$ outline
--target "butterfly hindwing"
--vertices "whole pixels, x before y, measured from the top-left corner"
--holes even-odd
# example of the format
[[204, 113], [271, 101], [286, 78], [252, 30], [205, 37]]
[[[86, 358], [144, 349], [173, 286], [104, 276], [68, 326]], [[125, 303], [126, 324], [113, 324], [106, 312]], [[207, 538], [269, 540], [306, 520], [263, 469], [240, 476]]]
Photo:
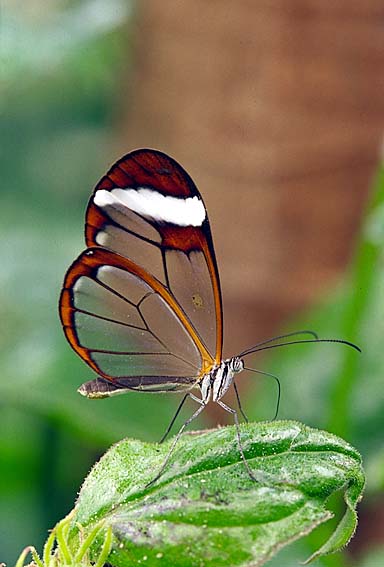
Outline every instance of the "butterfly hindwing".
[[139, 266], [115, 253], [99, 248], [91, 248], [82, 253], [69, 269], [65, 279], [60, 301], [61, 320], [67, 338], [74, 349], [99, 375], [121, 387], [157, 391], [184, 389], [196, 383], [203, 367], [211, 362], [208, 354], [198, 337], [189, 326], [188, 319], [165, 287]]

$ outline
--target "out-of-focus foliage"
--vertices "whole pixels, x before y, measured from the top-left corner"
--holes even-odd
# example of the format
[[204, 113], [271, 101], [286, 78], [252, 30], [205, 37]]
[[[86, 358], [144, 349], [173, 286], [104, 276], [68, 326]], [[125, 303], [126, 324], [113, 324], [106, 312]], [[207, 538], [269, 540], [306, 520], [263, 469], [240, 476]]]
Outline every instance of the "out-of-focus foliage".
[[49, 529], [71, 508], [82, 479], [96, 458], [112, 443], [128, 435], [148, 440], [157, 440], [168, 423], [178, 399], [169, 396], [161, 399], [147, 395], [124, 396], [99, 403], [86, 400], [76, 393], [76, 388], [93, 374], [67, 346], [59, 323], [57, 302], [65, 270], [83, 247], [84, 211], [92, 188], [116, 155], [109, 134], [115, 126], [115, 109], [120, 97], [119, 82], [122, 66], [129, 67], [129, 19], [131, 3], [121, 0], [101, 0], [48, 2], [33, 0], [29, 2], [4, 2], [2, 17], [2, 89], [0, 127], [2, 135], [0, 160], [1, 178], [0, 316], [2, 321], [0, 333], [0, 450], [1, 460], [0, 517], [5, 519], [0, 530], [0, 561], [13, 563], [22, 548], [31, 543], [39, 549]]

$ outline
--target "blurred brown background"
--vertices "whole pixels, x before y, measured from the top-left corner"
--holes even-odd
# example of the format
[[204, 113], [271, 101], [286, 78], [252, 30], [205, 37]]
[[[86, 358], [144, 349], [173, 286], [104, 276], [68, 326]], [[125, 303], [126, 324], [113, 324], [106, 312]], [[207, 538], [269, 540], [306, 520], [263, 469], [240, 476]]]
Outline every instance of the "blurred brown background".
[[384, 4], [378, 0], [360, 1], [258, 1], [150, 0], [138, 4], [134, 34], [135, 54], [133, 77], [129, 74], [122, 98], [123, 114], [116, 113], [121, 152], [134, 147], [156, 147], [174, 156], [191, 174], [203, 194], [209, 211], [221, 276], [225, 307], [225, 352], [228, 356], [273, 333], [284, 318], [301, 309], [332, 285], [348, 261], [373, 175], [377, 168], [384, 118]]

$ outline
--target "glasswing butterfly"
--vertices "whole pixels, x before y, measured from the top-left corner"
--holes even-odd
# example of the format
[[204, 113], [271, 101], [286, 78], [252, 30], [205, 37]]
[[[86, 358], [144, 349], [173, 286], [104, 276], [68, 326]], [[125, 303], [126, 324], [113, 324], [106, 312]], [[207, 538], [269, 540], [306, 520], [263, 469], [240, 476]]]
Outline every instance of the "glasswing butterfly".
[[[220, 283], [209, 222], [203, 199], [189, 175], [176, 161], [160, 151], [149, 149], [137, 149], [118, 160], [96, 186], [88, 204], [85, 226], [86, 249], [74, 262], [66, 273], [59, 305], [61, 320], [66, 337], [73, 349], [99, 376], [79, 387], [79, 393], [90, 398], [103, 398], [133, 390], [151, 392], [186, 392], [162, 440], [166, 437], [188, 396], [199, 404], [197, 410], [183, 425], [174, 439], [165, 462], [151, 484], [160, 477], [180, 436], [187, 425], [202, 412], [209, 401], [215, 402], [234, 416], [241, 457], [251, 478], [256, 479], [245, 458], [241, 443], [237, 412], [221, 400], [233, 383], [241, 412], [244, 417], [234, 379], [235, 375], [245, 369], [243, 357], [259, 350], [301, 342], [320, 342], [315, 333], [308, 331], [286, 334], [260, 343], [229, 359], [222, 360], [223, 321]], [[312, 338], [279, 343], [275, 341], [306, 333]], [[191, 393], [193, 389], [200, 390], [200, 398]], [[334, 340], [356, 347], [346, 341]]]

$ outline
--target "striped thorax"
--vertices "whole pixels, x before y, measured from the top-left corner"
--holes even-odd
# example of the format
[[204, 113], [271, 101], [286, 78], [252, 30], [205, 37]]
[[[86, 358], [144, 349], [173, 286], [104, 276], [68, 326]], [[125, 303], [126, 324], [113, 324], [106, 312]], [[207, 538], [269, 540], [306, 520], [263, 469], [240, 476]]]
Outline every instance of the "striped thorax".
[[241, 372], [244, 368], [244, 362], [238, 357], [232, 357], [232, 358], [222, 361], [220, 365], [215, 366], [210, 372], [203, 377], [200, 386], [202, 397], [202, 401], [206, 404], [212, 399], [213, 403], [219, 401], [225, 394], [231, 385], [235, 374]]

